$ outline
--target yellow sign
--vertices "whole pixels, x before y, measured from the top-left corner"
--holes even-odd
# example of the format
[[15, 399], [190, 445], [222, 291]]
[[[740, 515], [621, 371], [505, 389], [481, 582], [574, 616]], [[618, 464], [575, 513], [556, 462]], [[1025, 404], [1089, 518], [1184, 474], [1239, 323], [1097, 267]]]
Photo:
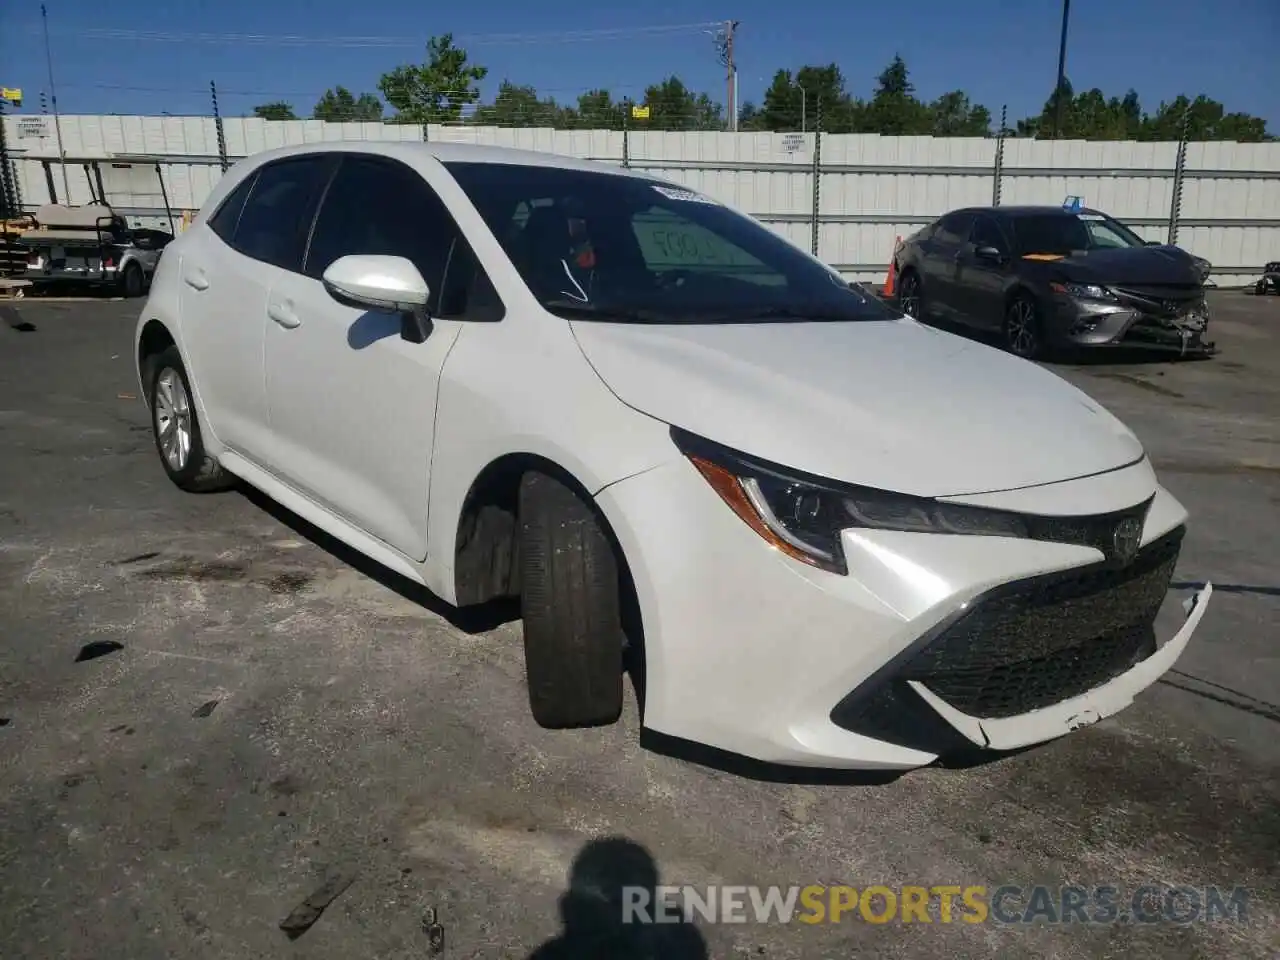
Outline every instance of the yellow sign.
[[632, 105], [632, 117], [638, 119], [648, 119], [650, 115], [650, 107], [647, 105]]
[[0, 99], [10, 101], [17, 106], [21, 106], [23, 97], [21, 88], [14, 88], [0, 87]]

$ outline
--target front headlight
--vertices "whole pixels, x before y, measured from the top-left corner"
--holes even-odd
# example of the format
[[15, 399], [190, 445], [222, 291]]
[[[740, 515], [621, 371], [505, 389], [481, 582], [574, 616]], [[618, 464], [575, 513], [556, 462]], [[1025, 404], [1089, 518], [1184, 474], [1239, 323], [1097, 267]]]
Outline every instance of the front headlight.
[[1067, 296], [1075, 299], [1105, 301], [1113, 301], [1117, 298], [1104, 287], [1098, 285], [1054, 282], [1049, 285], [1054, 293]]
[[672, 427], [673, 441], [732, 510], [770, 545], [798, 561], [839, 574], [847, 573], [840, 532], [852, 528], [943, 534], [1028, 538], [1031, 534], [1026, 520], [1019, 514], [960, 505], [835, 482], [793, 471], [721, 446]]

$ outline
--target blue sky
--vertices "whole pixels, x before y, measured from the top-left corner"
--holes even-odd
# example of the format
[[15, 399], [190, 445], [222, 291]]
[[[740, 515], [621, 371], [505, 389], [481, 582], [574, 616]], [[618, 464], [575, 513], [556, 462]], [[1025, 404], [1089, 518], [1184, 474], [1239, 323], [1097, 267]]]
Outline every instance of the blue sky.
[[[896, 52], [904, 56], [919, 94], [927, 98], [960, 87], [995, 113], [1007, 102], [1011, 119], [1037, 112], [1054, 82], [1061, 11], [1059, 0], [914, 0], [908, 3], [849, 0], [795, 3], [760, 0], [657, 0], [638, 6], [589, 5], [580, 0], [492, 0], [436, 6], [419, 0], [170, 0], [140, 5], [84, 0], [47, 0], [59, 105], [63, 113], [208, 114], [208, 82], [216, 79], [225, 115], [242, 115], [264, 100], [288, 100], [305, 116], [326, 87], [341, 84], [357, 92], [373, 90], [382, 71], [420, 58], [425, 37], [451, 31], [476, 61], [490, 68], [486, 95], [505, 77], [570, 102], [591, 86], [636, 95], [648, 83], [672, 73], [723, 102], [725, 86], [710, 34], [699, 28], [644, 32], [649, 28], [737, 19], [741, 100], [757, 100], [776, 68], [837, 62], [854, 94], [868, 95], [876, 75]], [[1180, 93], [1211, 95], [1231, 109], [1262, 116], [1280, 133], [1280, 0], [1073, 0], [1066, 72], [1077, 89], [1098, 86], [1110, 95], [1136, 88], [1148, 110]], [[0, 85], [23, 87], [31, 111], [47, 81], [37, 0], [0, 0]], [[209, 35], [255, 35], [263, 41], [212, 42]], [[343, 37], [382, 38], [362, 46], [320, 41]], [[129, 38], [104, 43], [102, 31], [123, 31]], [[269, 41], [284, 35], [301, 38], [287, 44]]]

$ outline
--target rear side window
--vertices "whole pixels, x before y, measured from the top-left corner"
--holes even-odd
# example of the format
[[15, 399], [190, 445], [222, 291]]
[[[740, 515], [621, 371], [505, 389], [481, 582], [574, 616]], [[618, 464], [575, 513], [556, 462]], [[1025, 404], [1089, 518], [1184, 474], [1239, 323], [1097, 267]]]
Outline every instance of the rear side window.
[[942, 243], [955, 244], [962, 244], [966, 241], [973, 218], [973, 214], [962, 212], [957, 212], [946, 215], [939, 220], [932, 238]]
[[332, 170], [333, 160], [330, 156], [316, 155], [276, 162], [261, 169], [241, 213], [232, 244], [238, 250], [245, 255], [290, 271], [301, 272], [306, 238], [321, 194]]
[[429, 307], [433, 315], [443, 317], [469, 315], [468, 302], [491, 311], [496, 294], [445, 204], [418, 173], [395, 160], [346, 155], [326, 193], [308, 247], [304, 273], [318, 280], [334, 261], [348, 255], [384, 255], [405, 257], [419, 269], [430, 290]]
[[256, 173], [245, 178], [233, 191], [209, 220], [208, 224], [211, 230], [227, 243], [231, 244], [243, 208], [256, 178]]

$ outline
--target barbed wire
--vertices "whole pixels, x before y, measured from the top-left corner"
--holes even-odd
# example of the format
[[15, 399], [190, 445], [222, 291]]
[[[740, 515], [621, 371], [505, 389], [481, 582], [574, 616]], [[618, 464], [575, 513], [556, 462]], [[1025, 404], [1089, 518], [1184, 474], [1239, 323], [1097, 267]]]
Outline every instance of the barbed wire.
[[[430, 37], [380, 36], [358, 36], [334, 37], [276, 34], [154, 31], [107, 28], [94, 28], [81, 30], [53, 31], [53, 36], [61, 38], [79, 38], [120, 42], [159, 43], [202, 43], [269, 46], [375, 48], [417, 48], [425, 45]], [[700, 32], [723, 25], [720, 20], [691, 23], [532, 33], [453, 35], [454, 44], [473, 46], [600, 42], [668, 37], [676, 34]], [[38, 33], [38, 27], [29, 32]]]

